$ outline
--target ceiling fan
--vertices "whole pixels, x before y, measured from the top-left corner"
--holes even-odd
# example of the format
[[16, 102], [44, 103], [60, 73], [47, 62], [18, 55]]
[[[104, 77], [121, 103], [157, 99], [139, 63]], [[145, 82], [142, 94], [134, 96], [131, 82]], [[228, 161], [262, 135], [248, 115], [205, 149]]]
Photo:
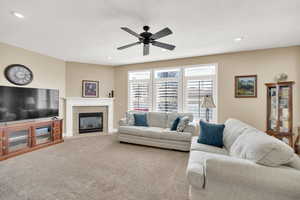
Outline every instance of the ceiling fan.
[[144, 30], [145, 31], [139, 34], [126, 27], [121, 27], [121, 29], [138, 38], [139, 41], [134, 43], [133, 43], [117, 48], [118, 50], [122, 50], [129, 47], [141, 44], [143, 44], [143, 54], [144, 56], [149, 55], [149, 51], [150, 45], [151, 43], [154, 47], [155, 46], [169, 50], [174, 50], [175, 48], [175, 46], [170, 44], [160, 42], [156, 41], [156, 40], [172, 34], [172, 32], [169, 28], [165, 28], [160, 31], [156, 32], [158, 33], [153, 34], [150, 32], [148, 32], [150, 28], [149, 26], [144, 26], [143, 28]]

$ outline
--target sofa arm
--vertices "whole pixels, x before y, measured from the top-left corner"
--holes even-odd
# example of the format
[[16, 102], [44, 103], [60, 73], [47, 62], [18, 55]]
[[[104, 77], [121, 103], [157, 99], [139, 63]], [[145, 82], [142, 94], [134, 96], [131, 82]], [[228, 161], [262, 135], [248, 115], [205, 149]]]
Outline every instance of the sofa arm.
[[198, 124], [195, 122], [189, 122], [189, 123], [185, 128], [183, 131], [183, 132], [187, 132], [192, 133], [192, 136], [196, 136], [199, 135], [197, 130], [198, 128], [197, 129]]
[[128, 126], [127, 119], [125, 118], [123, 118], [119, 120], [119, 126]]
[[235, 158], [227, 156], [218, 156], [216, 157], [207, 158], [205, 162], [206, 180], [206, 188], [222, 186], [223, 183], [227, 187], [231, 187], [232, 191], [238, 191], [240, 187], [240, 189], [250, 188], [257, 192], [266, 193], [271, 193], [275, 194], [279, 196], [289, 197], [285, 199], [296, 199], [300, 197], [299, 182], [300, 184], [300, 171], [287, 167], [269, 167], [257, 164], [247, 160]]

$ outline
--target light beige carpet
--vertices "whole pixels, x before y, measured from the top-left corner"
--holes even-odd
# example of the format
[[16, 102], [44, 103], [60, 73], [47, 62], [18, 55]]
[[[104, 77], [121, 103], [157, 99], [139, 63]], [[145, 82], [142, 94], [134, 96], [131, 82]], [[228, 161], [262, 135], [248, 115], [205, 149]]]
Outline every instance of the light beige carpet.
[[115, 140], [112, 136], [88, 136], [66, 140], [64, 143], [29, 153], [4, 161], [0, 162], [0, 199], [3, 200], [116, 200], [184, 200], [188, 199], [188, 188], [185, 176], [185, 172], [189, 153], [161, 149], [128, 144], [120, 143]]

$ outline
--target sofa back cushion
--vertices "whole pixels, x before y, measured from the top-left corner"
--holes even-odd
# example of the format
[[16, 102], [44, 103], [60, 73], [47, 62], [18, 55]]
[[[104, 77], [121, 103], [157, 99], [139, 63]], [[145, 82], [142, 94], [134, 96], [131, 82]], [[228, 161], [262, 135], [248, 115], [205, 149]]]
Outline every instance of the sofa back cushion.
[[166, 112], [167, 116], [166, 128], [171, 128], [171, 127], [173, 123], [175, 119], [176, 120], [177, 117], [181, 117], [181, 118], [185, 116], [188, 116], [189, 117], [189, 121], [191, 121], [192, 123], [193, 119], [193, 114], [191, 113], [179, 113], [173, 112], [171, 113], [167, 113]]
[[225, 126], [223, 134], [223, 142], [225, 147], [229, 152], [230, 148], [237, 138], [241, 135], [248, 129], [254, 129], [254, 128], [236, 119], [229, 119], [225, 122]]
[[148, 125], [151, 127], [155, 127], [166, 128], [167, 116], [167, 114], [162, 112], [148, 112]]
[[275, 138], [255, 129], [249, 129], [246, 131], [236, 139], [234, 143], [230, 149], [230, 155], [236, 157], [253, 161], [253, 162], [264, 165], [269, 166], [275, 167], [289, 163], [292, 159], [294, 155], [294, 152], [292, 148], [283, 142]]

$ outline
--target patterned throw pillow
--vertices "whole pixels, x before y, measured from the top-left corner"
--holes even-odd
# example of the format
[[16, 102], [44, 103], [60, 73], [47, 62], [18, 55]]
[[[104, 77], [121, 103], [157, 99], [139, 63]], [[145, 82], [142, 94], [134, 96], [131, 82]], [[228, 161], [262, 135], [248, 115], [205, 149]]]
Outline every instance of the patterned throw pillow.
[[128, 125], [133, 126], [134, 124], [134, 116], [132, 112], [126, 112], [126, 116], [127, 122]]
[[186, 128], [189, 123], [189, 118], [190, 117], [186, 116], [181, 118], [179, 123], [177, 127], [177, 132], [183, 132], [185, 128]]

